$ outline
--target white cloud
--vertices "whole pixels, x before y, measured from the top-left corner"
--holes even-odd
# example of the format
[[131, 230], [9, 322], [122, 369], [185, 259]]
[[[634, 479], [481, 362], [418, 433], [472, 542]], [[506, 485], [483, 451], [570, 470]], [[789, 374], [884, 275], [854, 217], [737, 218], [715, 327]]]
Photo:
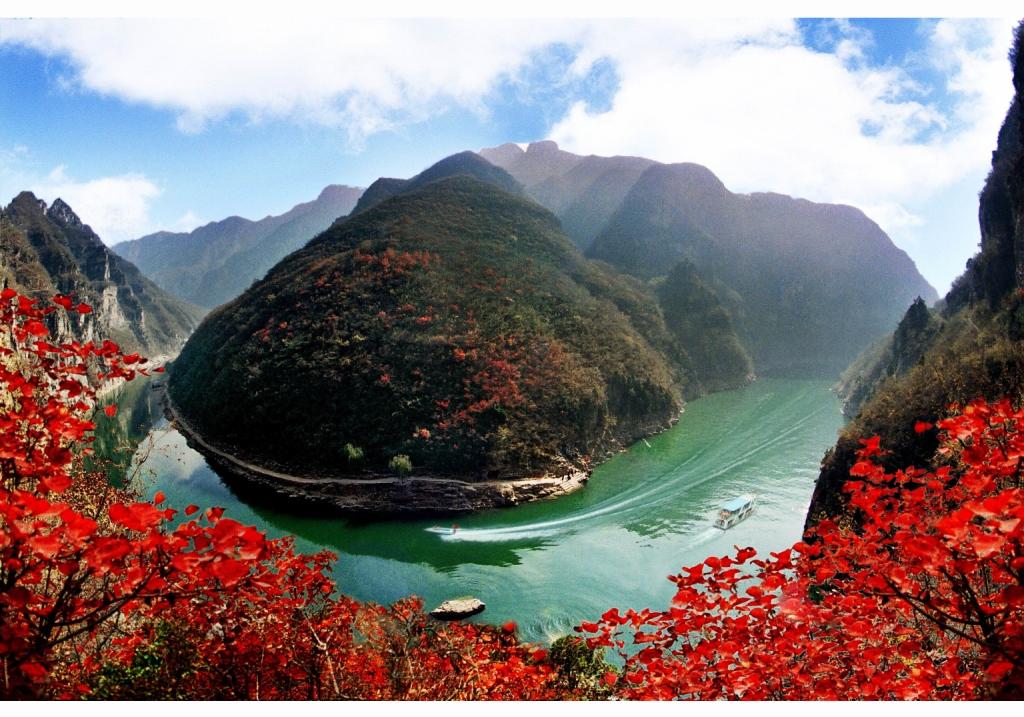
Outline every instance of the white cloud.
[[[68, 58], [70, 73], [60, 78], [64, 86], [174, 111], [180, 130], [194, 132], [225, 118], [257, 122], [280, 120], [340, 127], [357, 148], [366, 137], [460, 107], [486, 115], [488, 97], [501, 78], [515, 78], [538, 51], [556, 42], [569, 44], [577, 54], [567, 71], [580, 78], [598, 61], [610, 61], [620, 84], [605, 112], [577, 102], [548, 134], [567, 149], [587, 154], [640, 154], [664, 161], [692, 161], [707, 165], [734, 191], [773, 190], [818, 200], [847, 202], [864, 208], [908, 249], [917, 241], [927, 200], [943, 197], [964, 178], [984, 171], [1012, 91], [1006, 54], [1012, 39], [1012, 21], [945, 20], [923, 24], [927, 48], [909, 68], [871, 64], [874, 36], [841, 20], [819, 28], [818, 51], [810, 49], [794, 21], [776, 19], [628, 21], [372, 21], [306, 17], [302, 19], [4, 21], [2, 40]], [[946, 87], [931, 88], [908, 70], [930, 70]], [[958, 267], [973, 248], [974, 236], [962, 247], [939, 247], [959, 254], [953, 263]], [[976, 190], [956, 196], [970, 212]], [[144, 205], [150, 197], [137, 182], [134, 192]]]
[[[671, 39], [652, 37], [647, 28], [600, 28], [592, 39], [591, 54], [614, 59], [621, 87], [607, 112], [591, 112], [580, 102], [548, 133], [567, 150], [601, 154], [636, 154], [668, 161], [691, 161], [707, 165], [734, 191], [774, 190], [817, 200], [849, 203], [861, 207], [909, 251], [925, 245], [919, 233], [928, 201], [943, 195], [963, 178], [984, 171], [1013, 92], [1006, 53], [1011, 44], [1013, 21], [946, 20], [925, 24], [927, 50], [916, 65], [945, 78], [946, 87], [926, 88], [901, 67], [871, 65], [867, 59], [873, 38], [842, 23], [834, 24], [830, 53], [807, 48], [795, 27], [754, 27], [741, 43], [702, 42], [680, 37], [673, 50], [662, 49]], [[948, 268], [934, 269], [928, 275], [942, 290], [975, 249], [976, 233], [961, 237], [933, 235], [928, 251], [949, 253]], [[974, 216], [978, 187], [951, 198]]]
[[152, 231], [151, 204], [161, 193], [161, 188], [142, 173], [132, 172], [115, 175], [79, 179], [69, 174], [67, 167], [60, 165], [48, 171], [43, 170], [30, 149], [22, 144], [7, 150], [0, 148], [0, 207], [22, 191], [30, 191], [49, 204], [60, 197], [71, 207], [84, 223], [89, 225], [107, 245], [111, 245]]
[[49, 203], [60, 197], [71, 207], [84, 223], [88, 225], [109, 245], [142, 235], [151, 229], [150, 204], [160, 193], [160, 189], [144, 175], [132, 173], [78, 181], [68, 175], [65, 167], [59, 166], [44, 177], [25, 186], [35, 194]]
[[194, 229], [207, 223], [207, 222], [191, 210], [188, 210], [180, 217], [176, 221], [173, 226], [173, 230], [181, 232], [190, 232]]
[[516, 70], [536, 50], [566, 35], [566, 26], [560, 23], [427, 21], [363, 21], [326, 18], [264, 19], [241, 16], [216, 20], [33, 20], [4, 22], [4, 41], [67, 57], [75, 69], [74, 83], [81, 88], [135, 102], [176, 111], [181, 130], [199, 131], [208, 123], [239, 113], [253, 121], [284, 119], [343, 127], [355, 143], [376, 132], [432, 115], [453, 104], [483, 112], [482, 100], [498, 77]]

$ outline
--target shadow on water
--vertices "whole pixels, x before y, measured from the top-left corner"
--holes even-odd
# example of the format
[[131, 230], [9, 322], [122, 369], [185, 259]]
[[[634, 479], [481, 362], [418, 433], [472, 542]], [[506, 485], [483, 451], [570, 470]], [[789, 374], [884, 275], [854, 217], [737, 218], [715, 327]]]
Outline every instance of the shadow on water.
[[[334, 572], [340, 590], [361, 599], [388, 602], [408, 594], [420, 594], [430, 602], [459, 594], [475, 594], [489, 605], [481, 621], [517, 620], [526, 639], [549, 639], [613, 606], [634, 607], [663, 604], [672, 591], [664, 576], [709, 555], [729, 552], [734, 544], [752, 545], [760, 550], [778, 550], [798, 539], [821, 456], [842, 424], [838, 403], [825, 382], [772, 379], [691, 402], [676, 428], [641, 442], [598, 467], [586, 489], [556, 500], [460, 517], [429, 520], [357, 520], [298, 512], [223, 481], [158, 413], [148, 390], [123, 396], [116, 422], [128, 446], [148, 432], [147, 465], [172, 506], [221, 505], [238, 521], [257, 525], [273, 536], [295, 535], [300, 550], [330, 549], [340, 555]], [[717, 505], [746, 491], [759, 494], [758, 510], [749, 520], [724, 533], [709, 526]], [[118, 445], [111, 436], [102, 445]]]

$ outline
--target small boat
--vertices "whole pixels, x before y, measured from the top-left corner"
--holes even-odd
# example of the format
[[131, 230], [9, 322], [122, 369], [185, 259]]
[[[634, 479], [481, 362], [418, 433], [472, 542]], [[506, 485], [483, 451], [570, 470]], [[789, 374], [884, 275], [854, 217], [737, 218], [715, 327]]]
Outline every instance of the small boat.
[[746, 495], [738, 496], [722, 506], [714, 523], [715, 527], [725, 530], [730, 528], [748, 517], [753, 513], [756, 502], [756, 496], [748, 494]]
[[651, 448], [652, 447], [650, 443], [648, 442], [646, 438], [644, 438], [643, 441], [647, 448]]
[[425, 529], [428, 532], [441, 535], [456, 535], [458, 528], [457, 524], [450, 526], [432, 526]]

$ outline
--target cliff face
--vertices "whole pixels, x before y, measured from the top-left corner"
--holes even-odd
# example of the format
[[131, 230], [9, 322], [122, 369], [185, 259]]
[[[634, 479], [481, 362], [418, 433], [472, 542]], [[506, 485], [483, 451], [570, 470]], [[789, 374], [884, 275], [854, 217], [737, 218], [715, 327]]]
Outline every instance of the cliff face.
[[236, 216], [202, 226], [189, 233], [160, 232], [116, 245], [114, 251], [135, 264], [158, 285], [182, 299], [209, 308], [222, 304], [238, 295], [286, 255], [300, 248], [311, 238], [351, 211], [362, 194], [362, 189], [331, 184], [315, 200], [297, 205], [284, 214], [253, 221]]
[[841, 512], [844, 504], [841, 487], [847, 479], [860, 438], [879, 435], [889, 453], [885, 461], [890, 468], [928, 464], [937, 445], [932, 431], [917, 435], [912, 428], [916, 421], [933, 422], [947, 413], [949, 404], [963, 404], [979, 397], [991, 400], [1007, 396], [1019, 401], [1024, 395], [1024, 132], [1022, 30], [1018, 28], [1012, 53], [1015, 95], [999, 134], [991, 170], [979, 199], [980, 250], [935, 313], [915, 301], [892, 337], [872, 355], [863, 356], [844, 377], [849, 411], [858, 413], [824, 460], [808, 516], [809, 524], [820, 515]]
[[58, 198], [50, 208], [29, 192], [23, 192], [0, 212], [0, 284], [48, 301], [57, 293], [70, 294], [95, 308], [93, 313], [70, 318], [59, 312], [53, 315], [53, 329], [60, 340], [114, 340], [127, 352], [139, 352], [151, 357], [175, 355], [201, 318], [202, 310], [168, 294], [142, 275], [136, 267], [110, 251], [93, 231], [79, 219], [68, 205]]

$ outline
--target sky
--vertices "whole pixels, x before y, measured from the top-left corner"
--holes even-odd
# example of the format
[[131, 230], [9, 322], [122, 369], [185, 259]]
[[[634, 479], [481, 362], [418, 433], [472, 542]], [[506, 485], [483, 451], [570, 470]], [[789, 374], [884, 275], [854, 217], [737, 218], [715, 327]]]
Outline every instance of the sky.
[[408, 177], [450, 153], [505, 143], [553, 139], [564, 149], [581, 154], [635, 154], [666, 162], [696, 162], [709, 167], [734, 192], [768, 191], [857, 206], [882, 226], [942, 294], [978, 247], [977, 200], [1012, 92], [1008, 54], [1015, 20], [963, 19], [798, 20], [782, 18], [699, 19], [373, 20], [304, 16], [292, 18], [0, 20], [0, 205], [27, 188], [50, 203], [60, 195], [109, 245], [161, 229], [185, 230], [235, 214], [257, 220], [313, 198], [329, 183], [366, 186], [379, 176]]

